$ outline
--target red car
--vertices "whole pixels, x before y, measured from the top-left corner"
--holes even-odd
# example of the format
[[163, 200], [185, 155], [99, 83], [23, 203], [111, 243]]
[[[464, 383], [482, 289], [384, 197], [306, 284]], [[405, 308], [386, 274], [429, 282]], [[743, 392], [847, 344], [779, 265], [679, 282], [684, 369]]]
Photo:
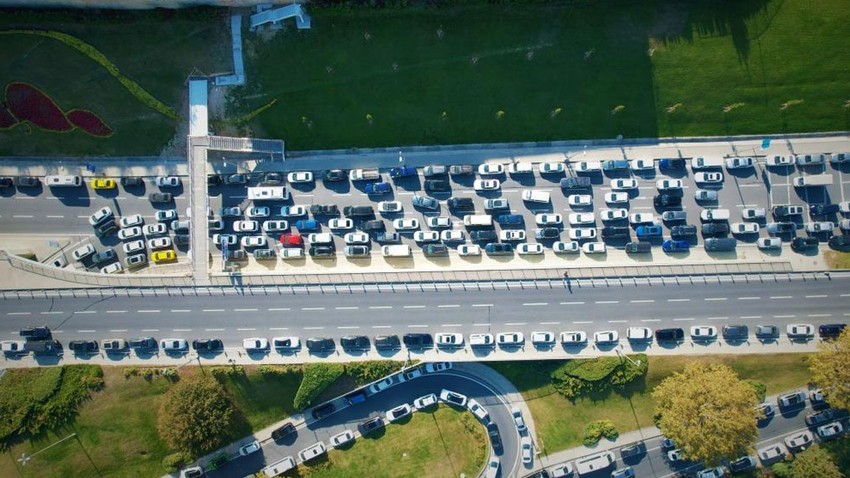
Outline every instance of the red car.
[[301, 233], [285, 233], [280, 236], [280, 243], [284, 246], [303, 246], [303, 239]]

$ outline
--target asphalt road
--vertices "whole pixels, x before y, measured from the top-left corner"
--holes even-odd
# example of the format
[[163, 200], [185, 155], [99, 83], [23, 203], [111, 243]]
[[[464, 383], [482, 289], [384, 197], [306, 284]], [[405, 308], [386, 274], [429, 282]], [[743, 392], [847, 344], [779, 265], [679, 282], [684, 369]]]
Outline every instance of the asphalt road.
[[[626, 327], [643, 326], [652, 328], [681, 327], [687, 330], [694, 325], [716, 325], [743, 323], [753, 327], [758, 324], [775, 324], [781, 328], [790, 323], [823, 323], [846, 322], [850, 312], [847, 307], [850, 278], [835, 276], [830, 279], [813, 280], [728, 282], [709, 284], [689, 284], [686, 279], [678, 286], [621, 285], [544, 289], [395, 293], [358, 293], [279, 295], [223, 296], [76, 298], [4, 300], [0, 320], [0, 335], [5, 339], [15, 338], [20, 327], [49, 325], [59, 340], [144, 336], [185, 338], [216, 337], [223, 339], [227, 347], [239, 348], [243, 337], [298, 336], [303, 340], [312, 336], [369, 335], [416, 332], [493, 333], [519, 331], [528, 335], [535, 330], [561, 331], [585, 330], [590, 336], [594, 331], [616, 329], [624, 343]], [[447, 360], [455, 353], [464, 353], [446, 351]]]
[[[262, 451], [245, 457], [237, 457], [220, 470], [207, 473], [211, 477], [247, 476], [287, 456], [291, 456], [299, 462], [298, 452], [320, 441], [330, 450], [330, 437], [349, 429], [357, 435], [356, 441], [367, 440], [381, 440], [384, 433], [379, 432], [364, 438], [359, 435], [358, 425], [369, 418], [384, 415], [386, 411], [404, 403], [412, 404], [414, 399], [432, 393], [439, 395], [443, 388], [460, 393], [476, 400], [489, 412], [491, 420], [498, 425], [503, 447], [495, 453], [500, 459], [502, 470], [501, 477], [517, 476], [523, 473], [519, 459], [519, 436], [512, 420], [508, 404], [478, 379], [464, 375], [453, 370], [448, 373], [429, 374], [401, 383], [368, 398], [365, 402], [340, 409], [342, 401], [336, 401], [338, 412], [317, 421], [310, 420], [298, 428], [296, 435], [288, 437], [276, 443], [270, 440], [263, 443]], [[386, 424], [390, 427], [402, 427], [406, 424]]]

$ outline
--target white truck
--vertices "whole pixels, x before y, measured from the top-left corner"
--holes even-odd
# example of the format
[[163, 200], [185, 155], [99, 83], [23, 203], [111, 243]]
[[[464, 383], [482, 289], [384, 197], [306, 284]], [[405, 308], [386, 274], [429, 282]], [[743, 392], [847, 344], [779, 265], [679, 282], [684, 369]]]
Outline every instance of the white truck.
[[248, 199], [253, 201], [260, 200], [272, 201], [279, 200], [287, 200], [289, 197], [289, 193], [285, 186], [261, 186], [257, 187], [248, 187]]
[[826, 186], [833, 184], [833, 174], [817, 174], [819, 175], [798, 176], [793, 179], [793, 183], [794, 187]]
[[358, 181], [375, 180], [380, 179], [381, 176], [379, 170], [376, 168], [371, 168], [367, 169], [354, 169], [350, 171], [349, 176], [350, 181]]

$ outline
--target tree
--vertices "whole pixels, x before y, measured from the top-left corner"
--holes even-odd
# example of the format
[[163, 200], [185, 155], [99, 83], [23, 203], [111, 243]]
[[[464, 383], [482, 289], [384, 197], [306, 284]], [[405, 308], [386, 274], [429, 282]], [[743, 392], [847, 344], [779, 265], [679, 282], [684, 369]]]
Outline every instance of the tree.
[[758, 402], [754, 388], [739, 378], [735, 372], [725, 365], [693, 362], [687, 364], [682, 372], [675, 373], [660, 383], [652, 393], [656, 406], [657, 427], [676, 443], [686, 458], [702, 462], [707, 466], [716, 466], [722, 459], [737, 457], [748, 453], [754, 446], [757, 436], [757, 417], [753, 410]]
[[207, 376], [196, 376], [182, 380], [173, 386], [164, 396], [158, 412], [157, 427], [160, 435], [170, 447], [196, 456], [219, 447], [225, 443], [235, 424], [235, 408], [216, 380]]
[[846, 409], [850, 406], [850, 369], [847, 365], [850, 361], [850, 328], [844, 330], [836, 340], [826, 341], [819, 345], [819, 351], [810, 358], [810, 369], [813, 381], [821, 387], [828, 402], [833, 408]]
[[813, 446], [804, 452], [797, 454], [791, 466], [791, 478], [841, 478], [844, 476], [834, 462], [831, 456], [823, 449], [817, 446]]

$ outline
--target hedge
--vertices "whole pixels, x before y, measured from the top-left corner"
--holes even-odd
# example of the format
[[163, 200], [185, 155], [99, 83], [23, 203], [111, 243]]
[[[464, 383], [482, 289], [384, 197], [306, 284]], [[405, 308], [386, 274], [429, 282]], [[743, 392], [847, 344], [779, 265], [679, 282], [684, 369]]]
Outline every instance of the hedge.
[[330, 385], [340, 377], [344, 372], [345, 368], [343, 364], [331, 363], [326, 364], [322, 363], [311, 363], [304, 366], [302, 382], [294, 398], [293, 403], [294, 408], [298, 410], [302, 410], [312, 405], [313, 401]]
[[583, 444], [589, 447], [595, 445], [603, 436], [610, 440], [615, 440], [618, 438], [619, 434], [613, 422], [609, 420], [599, 420], [588, 423], [585, 427], [584, 432]]
[[574, 399], [580, 396], [596, 393], [602, 393], [610, 388], [621, 389], [631, 382], [645, 375], [648, 370], [648, 361], [645, 354], [637, 354], [624, 359], [613, 357], [602, 357], [590, 359], [583, 359], [569, 360], [551, 373], [553, 387], [566, 398]]
[[399, 362], [389, 361], [367, 361], [363, 362], [353, 362], [345, 365], [345, 372], [354, 379], [358, 386], [373, 382], [388, 375], [400, 370], [403, 364]]

